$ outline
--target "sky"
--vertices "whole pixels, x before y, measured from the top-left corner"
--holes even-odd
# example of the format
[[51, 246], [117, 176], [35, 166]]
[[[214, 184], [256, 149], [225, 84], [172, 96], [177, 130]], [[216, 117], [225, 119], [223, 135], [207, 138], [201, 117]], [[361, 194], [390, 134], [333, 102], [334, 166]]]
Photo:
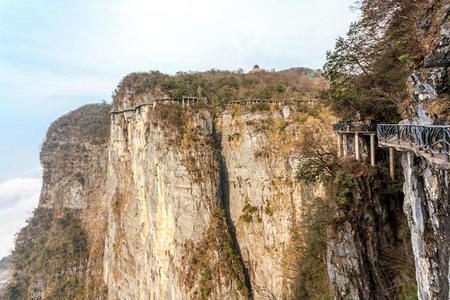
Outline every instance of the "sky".
[[24, 225], [26, 219], [37, 205], [41, 183], [41, 170], [39, 160], [39, 150], [51, 121], [84, 104], [105, 101], [110, 102], [113, 91], [122, 78], [129, 72], [156, 70], [171, 74], [180, 71], [205, 71], [210, 69], [249, 70], [256, 63], [262, 68], [280, 70], [298, 66], [317, 69], [323, 67], [326, 51], [332, 49], [336, 38], [345, 34], [350, 23], [359, 16], [349, 9], [354, 0], [183, 0], [94, 0], [0, 0], [0, 246], [0, 257], [6, 255], [13, 247], [14, 234]]

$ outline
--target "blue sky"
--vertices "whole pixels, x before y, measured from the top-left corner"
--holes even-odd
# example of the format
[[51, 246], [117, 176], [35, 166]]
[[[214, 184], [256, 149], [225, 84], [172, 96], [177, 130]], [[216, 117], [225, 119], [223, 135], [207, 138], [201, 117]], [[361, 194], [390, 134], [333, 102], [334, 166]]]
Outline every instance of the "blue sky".
[[[174, 73], [178, 71], [201, 71], [213, 68], [235, 70], [242, 68], [248, 71], [255, 63], [266, 69], [284, 69], [296, 66], [321, 68], [325, 60], [325, 51], [333, 47], [335, 38], [346, 33], [349, 24], [358, 16], [348, 8], [354, 0], [230, 0], [226, 1], [204, 0], [167, 0], [163, 1], [125, 0], [39, 0], [0, 0], [0, 140], [0, 215], [4, 215], [5, 209], [16, 211], [17, 224], [8, 229], [10, 233], [0, 232], [0, 240], [7, 246], [0, 247], [0, 258], [12, 247], [12, 236], [23, 224], [26, 217], [36, 205], [40, 187], [39, 147], [51, 122], [63, 114], [84, 104], [109, 100], [113, 90], [122, 77], [133, 71], [159, 70], [166, 73]], [[12, 223], [7, 218], [0, 222], [0, 228], [7, 222]]]

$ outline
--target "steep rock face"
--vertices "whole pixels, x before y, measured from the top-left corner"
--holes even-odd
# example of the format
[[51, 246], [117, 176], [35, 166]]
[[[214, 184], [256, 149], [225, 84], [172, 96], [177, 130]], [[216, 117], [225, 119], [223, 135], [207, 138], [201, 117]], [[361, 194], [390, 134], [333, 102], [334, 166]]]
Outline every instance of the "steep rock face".
[[408, 217], [415, 260], [419, 299], [449, 299], [449, 255], [450, 233], [449, 198], [449, 184], [448, 172], [432, 166], [427, 160], [421, 157], [416, 157], [412, 154], [403, 154], [402, 164], [405, 176], [404, 192], [405, 196], [404, 211]]
[[106, 145], [109, 138], [109, 112], [110, 106], [105, 104], [98, 105], [88, 105], [64, 116], [53, 123], [49, 130], [40, 155], [43, 172], [43, 184], [40, 197], [39, 208], [50, 208], [60, 212], [64, 209], [84, 210], [97, 208], [100, 212], [104, 207], [102, 201], [91, 201], [95, 199], [101, 199], [104, 192], [103, 188], [106, 177], [107, 151]]
[[[159, 106], [154, 110], [150, 107], [143, 107], [127, 117], [125, 114], [114, 115], [112, 119], [109, 155], [107, 194], [108, 208], [108, 235], [106, 240], [105, 275], [110, 299], [183, 299], [204, 297], [223, 298], [236, 298], [245, 295], [241, 274], [227, 280], [224, 269], [229, 261], [217, 246], [223, 242], [232, 248], [226, 240], [229, 235], [226, 223], [220, 221], [221, 196], [218, 160], [214, 145], [212, 120], [209, 112], [205, 110], [182, 112], [174, 106]], [[210, 250], [204, 249], [205, 242]], [[240, 290], [234, 288], [240, 284]], [[205, 258], [209, 264], [204, 264]]]
[[324, 190], [318, 186], [306, 186], [297, 182], [296, 177], [300, 156], [299, 135], [307, 125], [297, 121], [298, 116], [295, 106], [286, 106], [259, 111], [248, 107], [237, 106], [224, 111], [217, 117], [216, 128], [221, 145], [223, 186], [226, 204], [244, 262], [249, 275], [251, 286], [255, 299], [287, 299], [293, 297], [293, 281], [296, 275], [296, 260], [292, 237], [303, 230], [299, 228], [303, 210], [314, 197], [324, 197]]
[[274, 298], [278, 299], [293, 298], [297, 258], [293, 249], [293, 236], [301, 234], [300, 222], [304, 208], [311, 199], [325, 195], [322, 188], [297, 183], [296, 177], [299, 160], [299, 133], [315, 119], [301, 113], [302, 119], [294, 106], [230, 106], [214, 114], [206, 109], [186, 108], [170, 105], [143, 106], [130, 113], [115, 114], [112, 118], [107, 187], [108, 217], [108, 232], [105, 250], [105, 275], [110, 299], [124, 298], [159, 299], [194, 299], [198, 298], [225, 299], [239, 299], [252, 296], [256, 299]]
[[104, 185], [106, 177], [107, 145], [109, 134], [109, 114], [110, 106], [105, 103], [85, 106], [62, 117], [53, 123], [49, 129], [41, 153], [41, 161], [43, 168], [43, 183], [39, 205], [27, 225], [18, 235], [12, 258], [12, 278], [7, 291], [7, 299], [36, 299], [56, 297], [66, 297], [74, 299], [105, 299], [106, 292], [102, 278], [105, 225]]
[[412, 254], [408, 252], [399, 234], [398, 221], [402, 215], [399, 191], [395, 191], [396, 185], [372, 168], [355, 162], [347, 161], [345, 166], [350, 169], [337, 175], [335, 183], [339, 192], [336, 197], [336, 202], [334, 222], [329, 231], [328, 250], [328, 271], [336, 299], [393, 299], [398, 296], [399, 286], [404, 284], [405, 278], [411, 271], [413, 266], [409, 261]]
[[[404, 211], [408, 217], [415, 260], [419, 299], [448, 299], [450, 295], [450, 267], [449, 262], [450, 226], [449, 203], [450, 191], [448, 171], [422, 157], [409, 153], [403, 153], [402, 164], [405, 180], [403, 189], [405, 194]], [[431, 31], [432, 25], [431, 21], [419, 23], [419, 33], [424, 40], [431, 35], [435, 38], [434, 47], [424, 59], [424, 68], [416, 71], [411, 77], [409, 83], [412, 101], [409, 109], [408, 122], [427, 125], [444, 123], [448, 124], [449, 117], [441, 114], [438, 118], [433, 111], [433, 106], [442, 107], [448, 106], [449, 96], [449, 75], [450, 9], [450, 4], [443, 5], [434, 19], [436, 32]]]

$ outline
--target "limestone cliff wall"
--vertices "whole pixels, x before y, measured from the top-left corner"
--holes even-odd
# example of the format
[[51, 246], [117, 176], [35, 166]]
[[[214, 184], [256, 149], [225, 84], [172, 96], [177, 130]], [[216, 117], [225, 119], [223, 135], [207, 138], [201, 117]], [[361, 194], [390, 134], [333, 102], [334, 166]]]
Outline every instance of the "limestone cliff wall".
[[[214, 220], [216, 212], [221, 208], [221, 196], [218, 158], [213, 137], [213, 127], [211, 115], [207, 110], [181, 111], [172, 106], [160, 107], [155, 109], [144, 107], [128, 117], [123, 113], [112, 118], [109, 158], [107, 192], [108, 210], [108, 233], [106, 241], [105, 266], [105, 279], [108, 285], [110, 299], [186, 299], [212, 295], [216, 298], [230, 298], [241, 297], [240, 291], [235, 287], [240, 275], [225, 282], [226, 274], [221, 274], [219, 265], [226, 260], [219, 249], [208, 254], [206, 249], [202, 249], [205, 238], [210, 240], [210, 248], [216, 247], [216, 241], [225, 238], [227, 230], [226, 224], [218, 224], [226, 227], [208, 231], [213, 226], [218, 225]], [[198, 272], [193, 270], [198, 263]], [[203, 265], [205, 258], [209, 264]]]
[[105, 104], [94, 104], [85, 106], [62, 117], [53, 123], [49, 129], [41, 151], [41, 163], [43, 167], [43, 184], [38, 207], [26, 227], [19, 232], [12, 258], [12, 278], [7, 288], [6, 299], [44, 299], [48, 298], [95, 299], [102, 299], [106, 297], [105, 285], [102, 279], [103, 265], [104, 240], [106, 225], [106, 208], [104, 201], [107, 159], [107, 143], [109, 136], [110, 105]]
[[145, 105], [131, 114], [117, 114], [112, 117], [107, 183], [108, 227], [105, 250], [105, 275], [110, 299], [127, 298], [154, 299], [194, 299], [199, 297], [229, 299], [252, 297], [256, 299], [273, 299], [292, 298], [297, 258], [293, 253], [292, 236], [299, 226], [303, 209], [312, 198], [325, 195], [323, 189], [297, 183], [296, 176], [299, 159], [299, 137], [303, 126], [308, 126], [307, 115], [301, 122], [295, 106], [264, 106], [262, 110], [251, 106], [233, 106], [217, 111], [195, 108], [183, 108], [170, 104], [153, 107]]
[[249, 275], [255, 299], [287, 299], [293, 297], [293, 280], [296, 275], [295, 265], [297, 258], [293, 249], [293, 235], [300, 223], [304, 209], [314, 197], [324, 197], [324, 190], [319, 186], [306, 186], [297, 182], [296, 177], [300, 156], [300, 136], [304, 127], [309, 125], [297, 122], [298, 114], [295, 106], [284, 106], [265, 111], [252, 111], [248, 108], [237, 107], [222, 112], [217, 118], [216, 129], [219, 135], [222, 158], [222, 168], [227, 207], [245, 265]]

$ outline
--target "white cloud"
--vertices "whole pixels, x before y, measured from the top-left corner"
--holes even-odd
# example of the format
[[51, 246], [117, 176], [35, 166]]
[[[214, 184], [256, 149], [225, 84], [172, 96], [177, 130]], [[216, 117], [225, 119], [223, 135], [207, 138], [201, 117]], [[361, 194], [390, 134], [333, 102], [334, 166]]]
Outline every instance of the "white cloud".
[[41, 179], [31, 178], [17, 178], [0, 183], [0, 258], [9, 254], [14, 246], [14, 239], [15, 235], [26, 223], [25, 221], [30, 217], [33, 210], [37, 207], [41, 185]]

